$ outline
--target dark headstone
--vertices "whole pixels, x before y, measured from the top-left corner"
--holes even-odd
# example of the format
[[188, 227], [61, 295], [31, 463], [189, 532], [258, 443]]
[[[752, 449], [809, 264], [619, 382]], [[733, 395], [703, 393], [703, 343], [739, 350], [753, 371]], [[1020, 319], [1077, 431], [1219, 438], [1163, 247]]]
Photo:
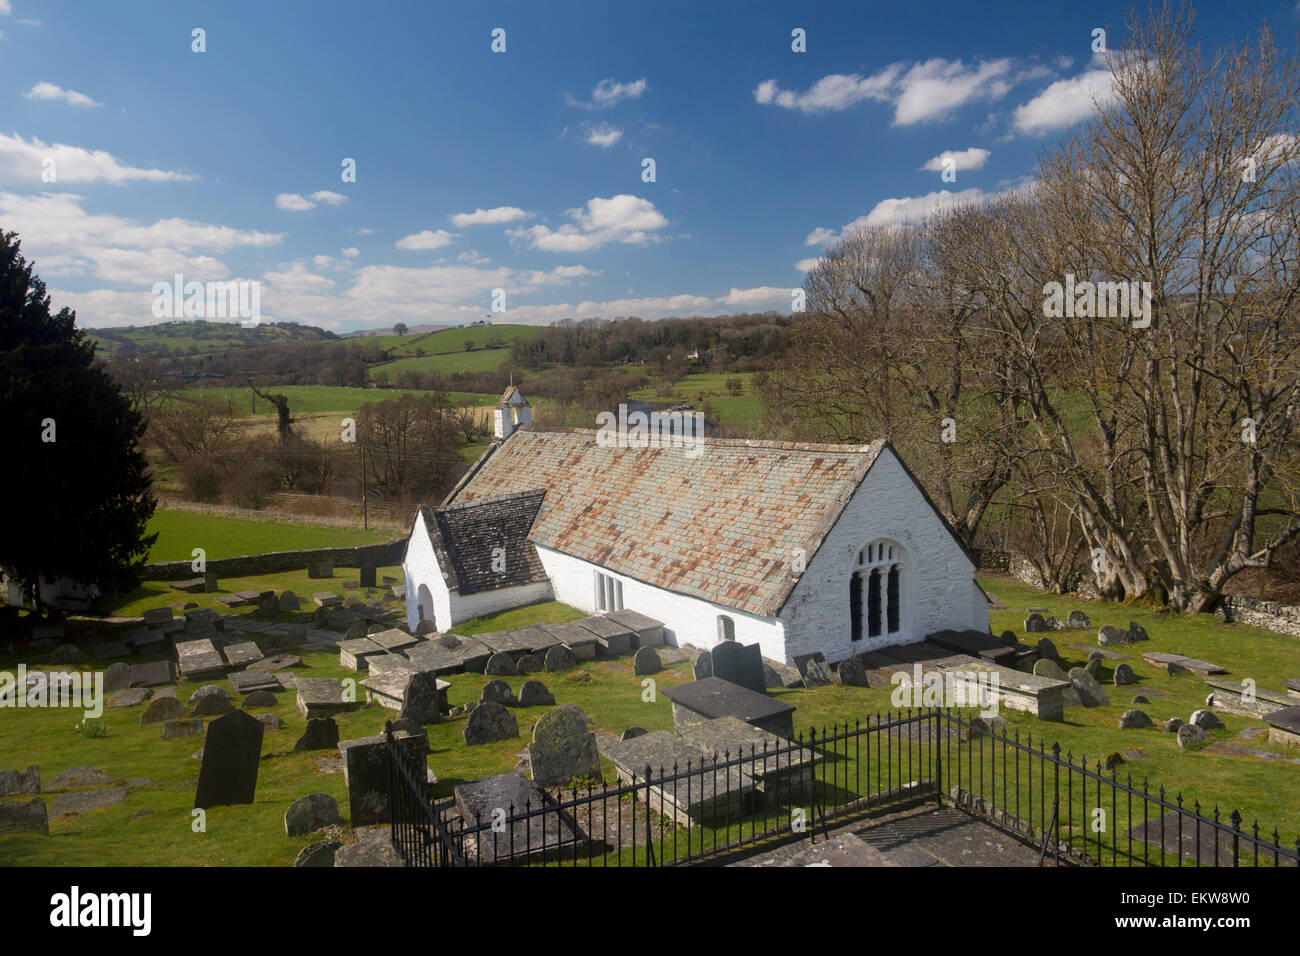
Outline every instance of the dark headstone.
[[359, 583], [362, 588], [373, 588], [377, 586], [377, 569], [375, 565], [363, 565], [360, 569], [360, 576]]
[[116, 662], [111, 664], [105, 669], [103, 689], [107, 691], [116, 691], [129, 687], [131, 680], [131, 665], [121, 662]]
[[1071, 610], [1067, 616], [1066, 627], [1069, 629], [1085, 629], [1091, 626], [1090, 620], [1086, 614], [1079, 610]]
[[693, 675], [694, 679], [700, 679], [713, 676], [712, 653], [706, 650], [699, 654], [693, 664]]
[[281, 611], [296, 611], [300, 610], [301, 602], [297, 595], [292, 590], [286, 590], [281, 593], [279, 597], [279, 606]]
[[243, 709], [248, 710], [255, 708], [272, 707], [277, 705], [278, 701], [275, 695], [267, 690], [257, 690], [247, 695], [242, 702]]
[[1210, 710], [1201, 709], [1194, 712], [1187, 723], [1197, 726], [1206, 731], [1221, 729], [1225, 726], [1218, 716]]
[[1031, 613], [1024, 621], [1024, 631], [1027, 633], [1037, 633], [1050, 630], [1046, 620], [1040, 613]]
[[1130, 643], [1129, 633], [1111, 625], [1104, 625], [1099, 629], [1098, 638], [1098, 644], [1103, 647], [1120, 646], [1126, 645]]
[[1119, 720], [1119, 725], [1120, 729], [1141, 729], [1154, 726], [1149, 716], [1141, 710], [1128, 710], [1123, 713]]
[[867, 673], [867, 669], [861, 658], [851, 657], [840, 662], [836, 673], [840, 683], [846, 686], [859, 687], [870, 687]]
[[340, 841], [335, 840], [327, 840], [311, 843], [302, 849], [292, 865], [296, 867], [334, 867], [336, 854], [343, 845]]
[[1207, 732], [1200, 727], [1193, 724], [1184, 724], [1177, 729], [1177, 741], [1180, 748], [1187, 749], [1195, 749], [1206, 743], [1208, 736]]
[[236, 804], [251, 804], [254, 800], [265, 725], [252, 716], [240, 711], [234, 711], [213, 721], [208, 725], [194, 806], [199, 809]]
[[142, 726], [182, 718], [186, 711], [185, 706], [175, 698], [163, 696], [164, 697], [155, 697], [140, 715], [140, 722]]
[[340, 822], [337, 802], [333, 796], [325, 793], [314, 793], [297, 799], [286, 811], [284, 816], [285, 834], [291, 837], [305, 835]]
[[520, 704], [513, 691], [505, 681], [498, 679], [487, 681], [482, 690], [481, 697], [481, 702], [491, 702], [503, 705], [515, 706]]
[[529, 680], [524, 683], [518, 696], [519, 704], [524, 707], [541, 706], [554, 706], [556, 702], [554, 696], [543, 683], [537, 680]]
[[577, 661], [573, 652], [569, 647], [559, 644], [546, 649], [544, 659], [544, 669], [549, 672], [557, 672], [566, 671], [576, 667]]
[[1130, 642], [1135, 643], [1149, 640], [1149, 636], [1143, 627], [1136, 622], [1130, 621], [1128, 631]]
[[13, 770], [0, 770], [0, 797], [7, 797], [24, 795], [39, 794], [41, 789], [39, 766], [31, 765], [25, 771]]
[[[390, 822], [391, 780], [392, 770], [390, 752], [384, 734], [340, 742], [338, 748], [343, 756], [345, 777], [348, 789], [350, 821], [353, 827]], [[399, 757], [408, 770], [421, 775], [427, 775], [426, 751], [428, 737], [393, 731]]]
[[1069, 678], [1084, 707], [1109, 706], [1109, 700], [1104, 690], [1093, 674], [1082, 668], [1075, 667], [1069, 671]]
[[1116, 686], [1121, 686], [1130, 685], [1136, 683], [1136, 677], [1131, 667], [1126, 663], [1120, 663], [1115, 666], [1113, 673], [1113, 681]]
[[1044, 659], [1059, 660], [1059, 653], [1054, 643], [1049, 638], [1045, 637], [1039, 640], [1037, 646], [1037, 652], [1040, 659]]
[[588, 728], [587, 720], [580, 710], [570, 707], [558, 707], [543, 715], [534, 727], [532, 739], [528, 749], [532, 778], [540, 786], [565, 786], [576, 778], [600, 779], [599, 756], [595, 736]]
[[712, 676], [719, 678], [760, 693], [764, 693], [766, 688], [761, 650], [758, 644], [744, 644], [734, 641], [722, 641], [711, 650], [713, 671]]
[[499, 703], [489, 701], [481, 703], [475, 707], [465, 725], [463, 734], [466, 745], [473, 745], [511, 738], [518, 737], [518, 729], [515, 717]]
[[335, 720], [331, 717], [308, 719], [304, 734], [299, 738], [294, 747], [294, 751], [331, 750], [337, 748], [339, 741], [339, 731]]
[[228, 693], [222, 688], [215, 685], [206, 685], [198, 689], [189, 700], [190, 715], [197, 717], [218, 716], [228, 713], [233, 709]]
[[513, 676], [516, 672], [515, 661], [511, 655], [506, 653], [494, 653], [488, 660], [485, 667], [484, 673], [489, 675], [504, 676]]
[[27, 802], [12, 801], [0, 802], [0, 835], [13, 832], [30, 831], [48, 835], [48, 818], [46, 805], [43, 799], [35, 798]]
[[420, 724], [438, 723], [441, 719], [441, 698], [436, 675], [428, 672], [415, 672], [407, 680], [401, 708], [399, 712], [401, 718], [410, 720]]
[[216, 573], [212, 571], [207, 571], [204, 575], [204, 589], [205, 593], [216, 593], [219, 589], [219, 581]]
[[659, 673], [663, 668], [662, 662], [652, 646], [642, 646], [637, 651], [633, 660], [633, 666], [634, 674], [638, 676]]

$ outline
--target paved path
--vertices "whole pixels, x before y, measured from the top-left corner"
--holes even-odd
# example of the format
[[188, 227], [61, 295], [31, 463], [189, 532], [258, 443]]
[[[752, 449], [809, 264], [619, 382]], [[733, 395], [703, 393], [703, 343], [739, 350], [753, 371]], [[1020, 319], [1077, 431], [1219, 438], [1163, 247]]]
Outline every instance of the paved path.
[[1037, 866], [1038, 852], [957, 809], [924, 807], [863, 824], [859, 823], [831, 832], [829, 839], [818, 837], [816, 842], [800, 841], [736, 862], [736, 866]]

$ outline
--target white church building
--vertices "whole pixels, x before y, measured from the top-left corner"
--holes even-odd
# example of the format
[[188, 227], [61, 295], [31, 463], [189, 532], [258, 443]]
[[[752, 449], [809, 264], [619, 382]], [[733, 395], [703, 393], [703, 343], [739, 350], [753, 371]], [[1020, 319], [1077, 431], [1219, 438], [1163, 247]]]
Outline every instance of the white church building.
[[891, 445], [882, 440], [859, 446], [703, 438], [703, 447], [612, 447], [588, 429], [533, 429], [527, 400], [512, 386], [496, 408], [496, 439], [439, 507], [421, 507], [411, 530], [404, 564], [408, 623], [412, 630], [425, 620], [442, 632], [471, 617], [551, 598], [592, 614], [630, 608], [663, 622], [670, 643], [708, 648], [725, 639], [759, 644], [765, 657], [788, 662], [798, 655], [820, 652], [833, 662], [885, 645], [913, 642], [942, 629], [988, 631], [988, 599], [974, 580], [975, 563]]

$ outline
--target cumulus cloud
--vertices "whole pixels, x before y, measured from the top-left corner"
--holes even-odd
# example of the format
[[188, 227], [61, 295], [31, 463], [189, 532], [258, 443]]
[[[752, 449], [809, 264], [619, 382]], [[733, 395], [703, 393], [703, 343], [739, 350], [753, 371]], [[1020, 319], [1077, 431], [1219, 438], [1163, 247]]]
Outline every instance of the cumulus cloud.
[[500, 206], [489, 209], [477, 208], [471, 213], [461, 213], [453, 215], [450, 219], [453, 225], [459, 228], [464, 228], [472, 225], [495, 224], [503, 224], [528, 218], [529, 214], [517, 207], [511, 206]]
[[586, 143], [606, 148], [612, 146], [622, 138], [623, 131], [606, 123], [602, 123], [587, 130]]
[[310, 271], [300, 259], [287, 265], [281, 265], [278, 271], [266, 271], [261, 279], [277, 289], [289, 292], [300, 292], [307, 293], [328, 291], [336, 285], [335, 281]]
[[977, 170], [982, 168], [991, 154], [989, 150], [973, 147], [965, 150], [957, 151], [947, 150], [931, 158], [921, 168], [928, 171], [937, 172], [942, 172], [947, 168], [946, 163], [951, 160], [951, 167], [954, 171]]
[[904, 126], [943, 119], [970, 102], [1000, 100], [1018, 83], [1048, 74], [1042, 65], [1003, 58], [966, 64], [963, 60], [936, 58], [913, 63], [894, 63], [871, 75], [833, 74], [824, 77], [803, 92], [782, 89], [775, 80], [765, 80], [754, 89], [755, 102], [811, 113], [845, 110], [863, 101], [890, 102], [894, 107], [894, 125]]
[[[34, 137], [29, 142], [16, 133], [10, 135], [0, 134], [0, 185], [43, 184], [42, 171], [53, 168], [56, 184], [105, 183], [118, 184], [135, 181], [160, 182], [193, 181], [199, 177], [174, 171], [133, 167], [120, 161], [108, 152], [55, 143], [48, 144]], [[52, 168], [46, 161], [52, 161]]]
[[820, 260], [819, 258], [807, 258], [797, 261], [794, 267], [799, 271], [806, 273], [815, 268]]
[[348, 202], [348, 197], [339, 193], [327, 190], [321, 190], [311, 194], [310, 199], [315, 201], [337, 206]]
[[649, 88], [645, 77], [625, 83], [619, 82], [611, 78], [603, 79], [596, 84], [590, 101], [583, 101], [566, 94], [566, 99], [569, 105], [590, 109], [601, 109], [611, 107], [624, 100], [639, 99]]
[[360, 251], [357, 247], [346, 247], [341, 250], [342, 255], [349, 258], [354, 258], [358, 256]]
[[23, 94], [25, 99], [44, 101], [61, 101], [71, 106], [87, 108], [96, 107], [103, 105], [88, 96], [77, 91], [65, 89], [53, 83], [43, 81], [35, 84]]
[[1054, 82], [1036, 96], [1015, 109], [1013, 116], [1013, 128], [1023, 135], [1040, 135], [1058, 130], [1087, 119], [1098, 106], [1104, 106], [1113, 101], [1112, 74], [1108, 68], [1092, 68], [1075, 77]]
[[567, 214], [573, 221], [554, 230], [542, 224], [508, 231], [512, 238], [526, 242], [536, 249], [557, 252], [584, 252], [609, 243], [643, 244], [658, 241], [657, 231], [668, 225], [668, 221], [650, 201], [628, 194], [622, 194], [609, 198], [594, 197], [583, 207], [568, 210]]
[[277, 195], [275, 201], [277, 208], [289, 211], [305, 211], [313, 209], [319, 203], [337, 206], [348, 202], [348, 197], [342, 194], [327, 190], [323, 190], [312, 193], [308, 198], [296, 193], [282, 193]]
[[837, 238], [837, 233], [833, 230], [823, 227], [818, 227], [808, 234], [805, 240], [805, 245], [812, 246], [825, 245], [833, 241]]
[[396, 248], [411, 251], [429, 251], [444, 247], [453, 243], [458, 236], [442, 229], [436, 231], [424, 230], [418, 233], [406, 236], [395, 243]]

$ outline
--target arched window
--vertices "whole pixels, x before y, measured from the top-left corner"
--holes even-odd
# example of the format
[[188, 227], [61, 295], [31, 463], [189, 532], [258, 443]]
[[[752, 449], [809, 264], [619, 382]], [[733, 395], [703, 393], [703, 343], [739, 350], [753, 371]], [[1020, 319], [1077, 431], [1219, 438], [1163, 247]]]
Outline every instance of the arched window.
[[908, 625], [905, 588], [903, 579], [905, 562], [902, 546], [887, 540], [873, 542], [859, 552], [850, 583], [849, 607], [851, 620], [851, 640], [858, 641], [864, 638], [898, 637], [903, 635]]
[[733, 618], [727, 615], [719, 615], [717, 619], [718, 629], [718, 637], [720, 641], [735, 641], [735, 627]]

